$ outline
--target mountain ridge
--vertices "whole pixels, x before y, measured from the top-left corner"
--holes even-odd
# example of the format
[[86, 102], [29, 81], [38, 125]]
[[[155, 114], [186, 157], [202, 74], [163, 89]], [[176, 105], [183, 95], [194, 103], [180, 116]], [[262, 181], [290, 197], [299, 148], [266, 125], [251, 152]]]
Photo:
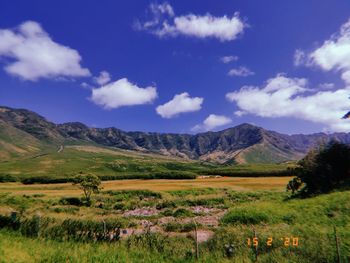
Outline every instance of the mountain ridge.
[[[0, 120], [6, 130], [19, 130], [40, 141], [44, 145], [83, 144], [94, 144], [128, 150], [155, 153], [189, 159], [209, 161], [223, 163], [235, 161], [241, 163], [278, 163], [302, 158], [310, 148], [314, 147], [317, 143], [335, 140], [345, 143], [350, 144], [350, 133], [335, 133], [331, 134], [319, 133], [306, 135], [302, 134], [288, 135], [272, 131], [246, 123], [220, 131], [214, 132], [213, 131], [194, 134], [160, 133], [155, 132], [125, 131], [114, 127], [104, 128], [96, 128], [90, 127], [80, 122], [71, 122], [60, 124], [53, 123], [35, 112], [25, 109], [16, 109], [8, 107], [0, 106]], [[6, 139], [0, 136], [0, 145], [9, 144], [9, 138]]]

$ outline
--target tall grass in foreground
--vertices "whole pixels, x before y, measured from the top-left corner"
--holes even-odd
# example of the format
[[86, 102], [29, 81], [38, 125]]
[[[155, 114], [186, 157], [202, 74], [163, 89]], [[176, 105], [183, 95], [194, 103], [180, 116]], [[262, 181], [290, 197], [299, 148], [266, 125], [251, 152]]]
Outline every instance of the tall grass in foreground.
[[[208, 207], [220, 208], [224, 204], [228, 211], [222, 218], [213, 238], [207, 242], [200, 244], [200, 262], [255, 262], [257, 252], [259, 263], [281, 263], [337, 262], [335, 237], [332, 227], [336, 227], [340, 243], [340, 252], [343, 262], [350, 262], [350, 191], [340, 191], [305, 199], [289, 199], [287, 193], [273, 192], [237, 192], [226, 189], [209, 189], [180, 190], [161, 193], [141, 190], [110, 191], [99, 194], [100, 201], [110, 198], [111, 204], [116, 202], [127, 206], [130, 201], [152, 204], [168, 214], [179, 219], [194, 217], [191, 207], [201, 205]], [[99, 232], [103, 231], [103, 224], [95, 218], [89, 220], [82, 214], [71, 219], [61, 218], [49, 219], [45, 213], [46, 205], [53, 205], [50, 200], [40, 199], [2, 194], [0, 198], [0, 205], [17, 208], [24, 203], [29, 207], [34, 207], [43, 212], [40, 227], [40, 234], [36, 232], [35, 214], [26, 212], [16, 231], [10, 230], [9, 221], [3, 222], [4, 227], [0, 232], [0, 262], [195, 262], [195, 241], [184, 232], [193, 231], [193, 225], [184, 223], [180, 224], [173, 223], [165, 226], [165, 231], [174, 231], [181, 232], [183, 236], [178, 237], [149, 233], [114, 242], [96, 241], [87, 235], [76, 239], [80, 233], [90, 231]], [[122, 228], [132, 227], [130, 223], [138, 218], [117, 217], [114, 221], [106, 221], [107, 230], [118, 225]], [[285, 246], [283, 238], [299, 237], [299, 246]], [[260, 239], [257, 250], [247, 244], [247, 238], [254, 238], [254, 233]], [[66, 206], [64, 203], [72, 200], [66, 198], [59, 202], [58, 208], [79, 208], [72, 204]], [[266, 242], [268, 238], [273, 238], [273, 246], [268, 246]], [[90, 207], [82, 210], [88, 213], [88, 209], [97, 212], [103, 211]], [[198, 224], [199, 230], [204, 230], [209, 228]], [[103, 210], [106, 213], [114, 210]]]
[[[0, 262], [119, 262], [196, 262], [194, 241], [184, 237], [168, 237], [157, 234], [147, 234], [140, 236], [134, 236], [129, 239], [114, 243], [94, 243], [74, 242], [70, 241], [62, 242], [38, 238], [34, 239], [22, 236], [16, 232], [0, 230]], [[281, 226], [270, 228], [257, 227], [256, 231], [261, 243], [258, 248], [258, 262], [280, 263], [287, 262], [291, 263], [328, 262], [336, 262], [336, 251], [331, 233], [319, 231], [317, 227], [306, 227], [300, 226], [292, 227]], [[246, 245], [246, 237], [254, 235], [250, 227], [239, 226], [219, 230], [214, 238], [206, 244], [200, 244], [200, 255], [199, 262], [255, 262], [255, 249]], [[302, 240], [298, 247], [285, 247], [278, 237], [284, 237], [288, 231]], [[349, 259], [349, 253], [344, 244], [341, 250], [343, 262]], [[263, 241], [271, 236], [275, 240], [272, 247], [268, 247]], [[233, 252], [227, 251], [227, 246], [233, 246]], [[345, 239], [345, 232], [340, 236]]]

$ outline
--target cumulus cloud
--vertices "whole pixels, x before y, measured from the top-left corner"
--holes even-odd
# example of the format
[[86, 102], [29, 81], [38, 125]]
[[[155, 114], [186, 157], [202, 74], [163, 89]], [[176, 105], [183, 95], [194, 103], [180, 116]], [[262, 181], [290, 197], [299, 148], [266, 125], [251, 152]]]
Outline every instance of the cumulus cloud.
[[145, 30], [160, 37], [164, 37], [169, 36], [174, 37], [180, 35], [182, 35], [200, 38], [215, 38], [221, 41], [231, 41], [237, 38], [242, 33], [247, 25], [244, 23], [237, 13], [230, 17], [225, 15], [221, 17], [215, 17], [210, 14], [202, 15], [189, 14], [180, 16], [175, 16], [173, 9], [168, 3], [160, 5], [151, 4], [149, 9], [152, 15], [151, 19], [145, 22], [136, 21], [135, 28], [139, 30]]
[[156, 108], [156, 112], [161, 116], [164, 118], [171, 118], [181, 113], [199, 111], [204, 100], [204, 99], [199, 97], [195, 97], [191, 98], [189, 94], [187, 92], [183, 92], [185, 93], [178, 94], [173, 97], [173, 99], [162, 105], [160, 105]]
[[8, 62], [4, 68], [7, 73], [18, 76], [26, 80], [36, 81], [40, 78], [82, 77], [85, 76], [90, 76], [89, 70], [80, 66], [81, 57], [77, 51], [69, 47], [57, 43], [52, 40], [48, 34], [44, 31], [39, 23], [32, 21], [23, 22], [17, 29], [0, 29], [0, 57], [6, 57]]
[[250, 86], [243, 86], [240, 90], [226, 94], [226, 98], [231, 102], [235, 102], [241, 111], [247, 114], [253, 114], [262, 117], [274, 118], [281, 117], [292, 117], [309, 121], [316, 123], [323, 124], [325, 128], [331, 131], [350, 131], [350, 121], [340, 119], [350, 109], [350, 100], [349, 102], [350, 89], [347, 88], [334, 90], [319, 91], [307, 88], [308, 82], [305, 78], [289, 78], [282, 74], [278, 74], [277, 76], [268, 80], [262, 87]]
[[245, 77], [250, 76], [255, 74], [255, 73], [246, 67], [242, 66], [238, 68], [231, 69], [228, 73], [229, 76], [236, 76]]
[[96, 104], [101, 106], [106, 109], [118, 108], [123, 106], [127, 106], [147, 104], [152, 103], [157, 97], [157, 91], [155, 87], [151, 87], [141, 88], [134, 84], [130, 82], [125, 77], [114, 82], [108, 84], [104, 86], [92, 90], [92, 95], [90, 99]]
[[94, 77], [94, 79], [95, 83], [99, 84], [101, 86], [108, 83], [109, 81], [110, 83], [111, 78], [110, 74], [106, 71], [101, 71], [99, 75], [100, 76]]
[[350, 18], [349, 21], [342, 25], [338, 33], [334, 34], [319, 47], [306, 55], [303, 51], [297, 50], [295, 54], [296, 59], [294, 64], [304, 64], [308, 66], [316, 66], [326, 71], [330, 71], [333, 70], [341, 73], [342, 79], [348, 84], [350, 84]]
[[231, 119], [225, 116], [221, 115], [210, 114], [203, 122], [202, 124], [199, 124], [195, 126], [190, 130], [196, 132], [201, 131], [210, 131], [218, 127], [224, 126], [231, 123], [232, 121]]
[[221, 62], [226, 64], [234, 61], [236, 61], [240, 58], [237, 56], [224, 56], [220, 58], [220, 60]]

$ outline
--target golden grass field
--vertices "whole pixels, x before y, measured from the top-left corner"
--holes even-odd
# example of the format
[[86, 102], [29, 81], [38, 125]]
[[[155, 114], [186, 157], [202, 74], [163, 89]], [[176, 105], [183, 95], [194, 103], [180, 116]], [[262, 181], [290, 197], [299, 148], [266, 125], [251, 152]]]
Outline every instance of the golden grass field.
[[[293, 177], [221, 177], [219, 178], [200, 178], [193, 180], [169, 180], [165, 179], [153, 180], [139, 180], [141, 179], [130, 180], [104, 181], [102, 184], [103, 190], [119, 190], [142, 189], [156, 191], [180, 190], [198, 188], [206, 188], [210, 187], [215, 188], [226, 188], [238, 191], [268, 190], [277, 191], [285, 191], [286, 184]], [[69, 183], [59, 184], [47, 184], [25, 185], [18, 183], [2, 183], [0, 186], [0, 192], [9, 192], [13, 194], [44, 194], [50, 196], [81, 195], [81, 191], [75, 186]]]

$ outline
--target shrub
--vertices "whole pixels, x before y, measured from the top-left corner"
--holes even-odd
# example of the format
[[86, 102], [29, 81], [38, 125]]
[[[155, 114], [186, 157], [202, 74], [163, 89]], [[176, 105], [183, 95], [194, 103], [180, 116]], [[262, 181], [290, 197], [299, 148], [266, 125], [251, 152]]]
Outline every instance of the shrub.
[[196, 179], [196, 177], [197, 177], [195, 173], [184, 171], [167, 171], [165, 172], [159, 172], [151, 174], [152, 179]]
[[167, 232], [189, 232], [194, 230], [196, 226], [193, 222], [189, 223], [187, 223], [183, 224], [175, 222], [171, 222], [164, 225], [164, 230]]
[[213, 207], [219, 205], [224, 205], [225, 203], [225, 199], [220, 197], [218, 198], [208, 198], [189, 200], [181, 200], [180, 199], [179, 204], [187, 206], [206, 206]]
[[191, 211], [188, 210], [183, 208], [180, 208], [176, 210], [173, 214], [174, 217], [190, 217], [194, 215]]
[[64, 183], [73, 182], [74, 180], [74, 178], [54, 178], [46, 176], [36, 176], [32, 177], [20, 179], [23, 184], [53, 184]]
[[11, 226], [13, 222], [11, 218], [12, 217], [0, 215], [0, 228], [7, 227]]
[[116, 203], [113, 208], [117, 210], [125, 210], [126, 206], [124, 204], [120, 203]]
[[174, 201], [170, 201], [166, 200], [166, 201], [158, 203], [156, 206], [156, 209], [160, 210], [166, 208], [174, 208], [176, 207], [176, 203]]
[[184, 171], [166, 171], [164, 172], [158, 172], [150, 173], [152, 172], [142, 173], [125, 174], [109, 175], [100, 175], [99, 177], [102, 181], [111, 180], [116, 180], [135, 179], [143, 179], [147, 180], [152, 179], [176, 179], [180, 180], [185, 179], [196, 179], [197, 175], [195, 173]]
[[197, 189], [179, 190], [168, 191], [172, 196], [176, 196], [183, 197], [190, 195], [193, 196], [206, 195], [210, 194], [214, 194], [218, 193], [218, 189], [212, 188], [201, 188]]
[[75, 207], [54, 207], [52, 210], [57, 213], [63, 213], [61, 212], [65, 213], [74, 214], [79, 211], [79, 208]]
[[82, 206], [83, 204], [82, 200], [80, 198], [76, 197], [64, 197], [60, 199], [59, 203], [63, 205], [67, 205]]
[[0, 183], [7, 182], [16, 182], [18, 179], [15, 177], [9, 174], [0, 174]]
[[307, 195], [329, 192], [333, 189], [348, 185], [350, 181], [350, 146], [336, 142], [331, 142], [326, 145], [322, 145], [317, 149], [311, 151], [297, 164], [299, 165], [295, 170], [297, 174], [297, 178], [304, 184], [301, 193]]
[[258, 224], [264, 222], [268, 222], [269, 220], [269, 216], [265, 212], [259, 211], [255, 209], [239, 208], [235, 208], [224, 215], [224, 216], [221, 220], [222, 223], [227, 224]]
[[202, 175], [216, 175], [232, 177], [274, 177], [276, 176], [281, 177], [286, 176], [290, 176], [294, 175], [294, 173], [293, 169], [287, 168], [283, 170], [282, 169], [278, 170], [263, 171], [251, 170], [240, 170], [232, 168], [217, 168], [215, 169], [206, 170], [200, 171], [201, 176]]
[[162, 197], [160, 193], [155, 192], [148, 190], [118, 190], [116, 191], [110, 190], [105, 192], [103, 193], [105, 193], [112, 196], [117, 197], [115, 198], [119, 201], [128, 200], [131, 198], [135, 197], [141, 200], [145, 199], [146, 198], [154, 198], [161, 199]]

